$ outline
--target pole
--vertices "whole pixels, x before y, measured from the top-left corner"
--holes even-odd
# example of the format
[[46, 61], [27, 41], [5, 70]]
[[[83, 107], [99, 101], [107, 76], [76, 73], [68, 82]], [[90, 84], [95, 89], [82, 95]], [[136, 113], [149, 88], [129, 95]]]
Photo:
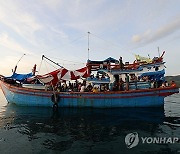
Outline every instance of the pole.
[[160, 58], [160, 53], [159, 48], [158, 46], [158, 54]]
[[16, 65], [17, 66], [19, 62], [20, 62], [24, 55], [25, 56], [27, 54], [23, 54], [19, 60], [18, 61]]
[[14, 69], [13, 74], [16, 72], [18, 63], [20, 62], [24, 55], [25, 56], [27, 54], [23, 54], [19, 60], [18, 60], [17, 64], [16, 64]]
[[89, 50], [90, 52], [89, 45], [89, 38], [90, 32], [88, 32], [88, 61], [89, 59]]
[[62, 66], [58, 63], [55, 62], [43, 55], [42, 54], [42, 59], [45, 58], [51, 62], [62, 68], [64, 67]]

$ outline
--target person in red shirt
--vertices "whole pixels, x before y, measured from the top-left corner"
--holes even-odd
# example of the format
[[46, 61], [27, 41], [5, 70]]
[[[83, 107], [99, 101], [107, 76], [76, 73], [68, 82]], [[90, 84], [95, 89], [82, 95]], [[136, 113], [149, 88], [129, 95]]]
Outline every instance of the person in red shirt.
[[172, 81], [170, 86], [172, 87], [176, 87], [176, 83], [173, 81]]

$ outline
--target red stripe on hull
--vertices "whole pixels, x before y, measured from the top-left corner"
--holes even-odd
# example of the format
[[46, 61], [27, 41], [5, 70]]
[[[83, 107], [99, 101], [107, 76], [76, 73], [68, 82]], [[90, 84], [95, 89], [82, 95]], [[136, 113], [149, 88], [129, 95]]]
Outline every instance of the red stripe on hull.
[[[143, 97], [156, 96], [160, 96], [165, 97], [170, 95], [176, 92], [166, 92], [160, 93], [160, 91], [167, 90], [172, 90], [177, 88], [172, 87], [168, 87], [166, 88], [151, 89], [143, 90], [130, 91], [116, 92], [101, 92], [97, 93], [87, 92], [80, 93], [82, 92], [68, 92], [69, 96], [68, 97], [66, 92], [59, 92], [58, 94], [62, 95], [66, 94], [66, 96], [61, 96], [61, 98], [69, 98], [69, 99], [73, 98], [77, 98], [94, 99], [113, 99], [126, 98]], [[1, 85], [2, 83], [8, 90], [19, 94], [43, 97], [51, 97], [52, 93], [53, 92], [48, 91], [36, 90], [24, 88], [18, 87], [11, 85], [8, 84], [1, 81]], [[124, 96], [111, 96], [111, 94], [134, 94], [136, 95]], [[144, 92], [155, 92], [152, 94], [143, 94], [141, 93], [146, 93]], [[101, 94], [106, 94], [110, 96], [100, 96]], [[85, 96], [87, 95], [92, 95], [90, 96]], [[43, 94], [38, 94], [38, 93], [42, 93]], [[72, 95], [76, 95], [77, 96], [72, 96]], [[99, 95], [99, 96], [95, 96], [95, 95]], [[137, 94], [138, 93], [140, 94]]]
[[[148, 89], [133, 90], [127, 91], [112, 91], [100, 92], [98, 93], [107, 94], [121, 94], [126, 93], [124, 94], [133, 93], [148, 92], [153, 92], [157, 91], [166, 90], [178, 89], [178, 87], [164, 87], [164, 88]], [[8, 89], [12, 88], [14, 89], [26, 91], [33, 92], [40, 92], [47, 93], [51, 93], [50, 91], [46, 91], [42, 90], [31, 89], [19, 87], [12, 85], [9, 84], [2, 81], [1, 80], [0, 82], [2, 82], [4, 86], [5, 84], [7, 88], [8, 86]], [[70, 94], [80, 94], [78, 93], [85, 94], [93, 94], [90, 92], [68, 92]], [[59, 92], [62, 94], [66, 94], [67, 92]]]

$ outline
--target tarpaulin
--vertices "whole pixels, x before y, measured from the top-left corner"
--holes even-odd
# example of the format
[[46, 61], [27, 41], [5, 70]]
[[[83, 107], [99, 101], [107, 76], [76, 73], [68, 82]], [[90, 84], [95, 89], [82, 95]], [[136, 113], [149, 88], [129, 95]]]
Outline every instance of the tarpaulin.
[[76, 80], [82, 78], [80, 77], [85, 78], [89, 77], [88, 69], [89, 68], [86, 67], [73, 71], [68, 70], [64, 68], [61, 68], [54, 71], [46, 74], [44, 75], [38, 75], [36, 76], [41, 82], [46, 83], [50, 83], [54, 85], [60, 80]]
[[25, 74], [21, 74], [13, 73], [13, 75], [9, 77], [6, 77], [6, 79], [13, 79], [21, 82], [28, 78], [32, 77], [34, 75], [31, 73]]

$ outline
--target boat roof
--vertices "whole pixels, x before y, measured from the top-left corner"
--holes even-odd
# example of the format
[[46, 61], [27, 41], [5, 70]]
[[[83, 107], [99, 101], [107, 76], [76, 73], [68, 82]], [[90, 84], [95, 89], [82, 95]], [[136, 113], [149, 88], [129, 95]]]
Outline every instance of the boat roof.
[[115, 63], [120, 62], [116, 59], [111, 57], [108, 58], [102, 61], [96, 61], [88, 60], [88, 63], [93, 64], [103, 64], [105, 62]]

